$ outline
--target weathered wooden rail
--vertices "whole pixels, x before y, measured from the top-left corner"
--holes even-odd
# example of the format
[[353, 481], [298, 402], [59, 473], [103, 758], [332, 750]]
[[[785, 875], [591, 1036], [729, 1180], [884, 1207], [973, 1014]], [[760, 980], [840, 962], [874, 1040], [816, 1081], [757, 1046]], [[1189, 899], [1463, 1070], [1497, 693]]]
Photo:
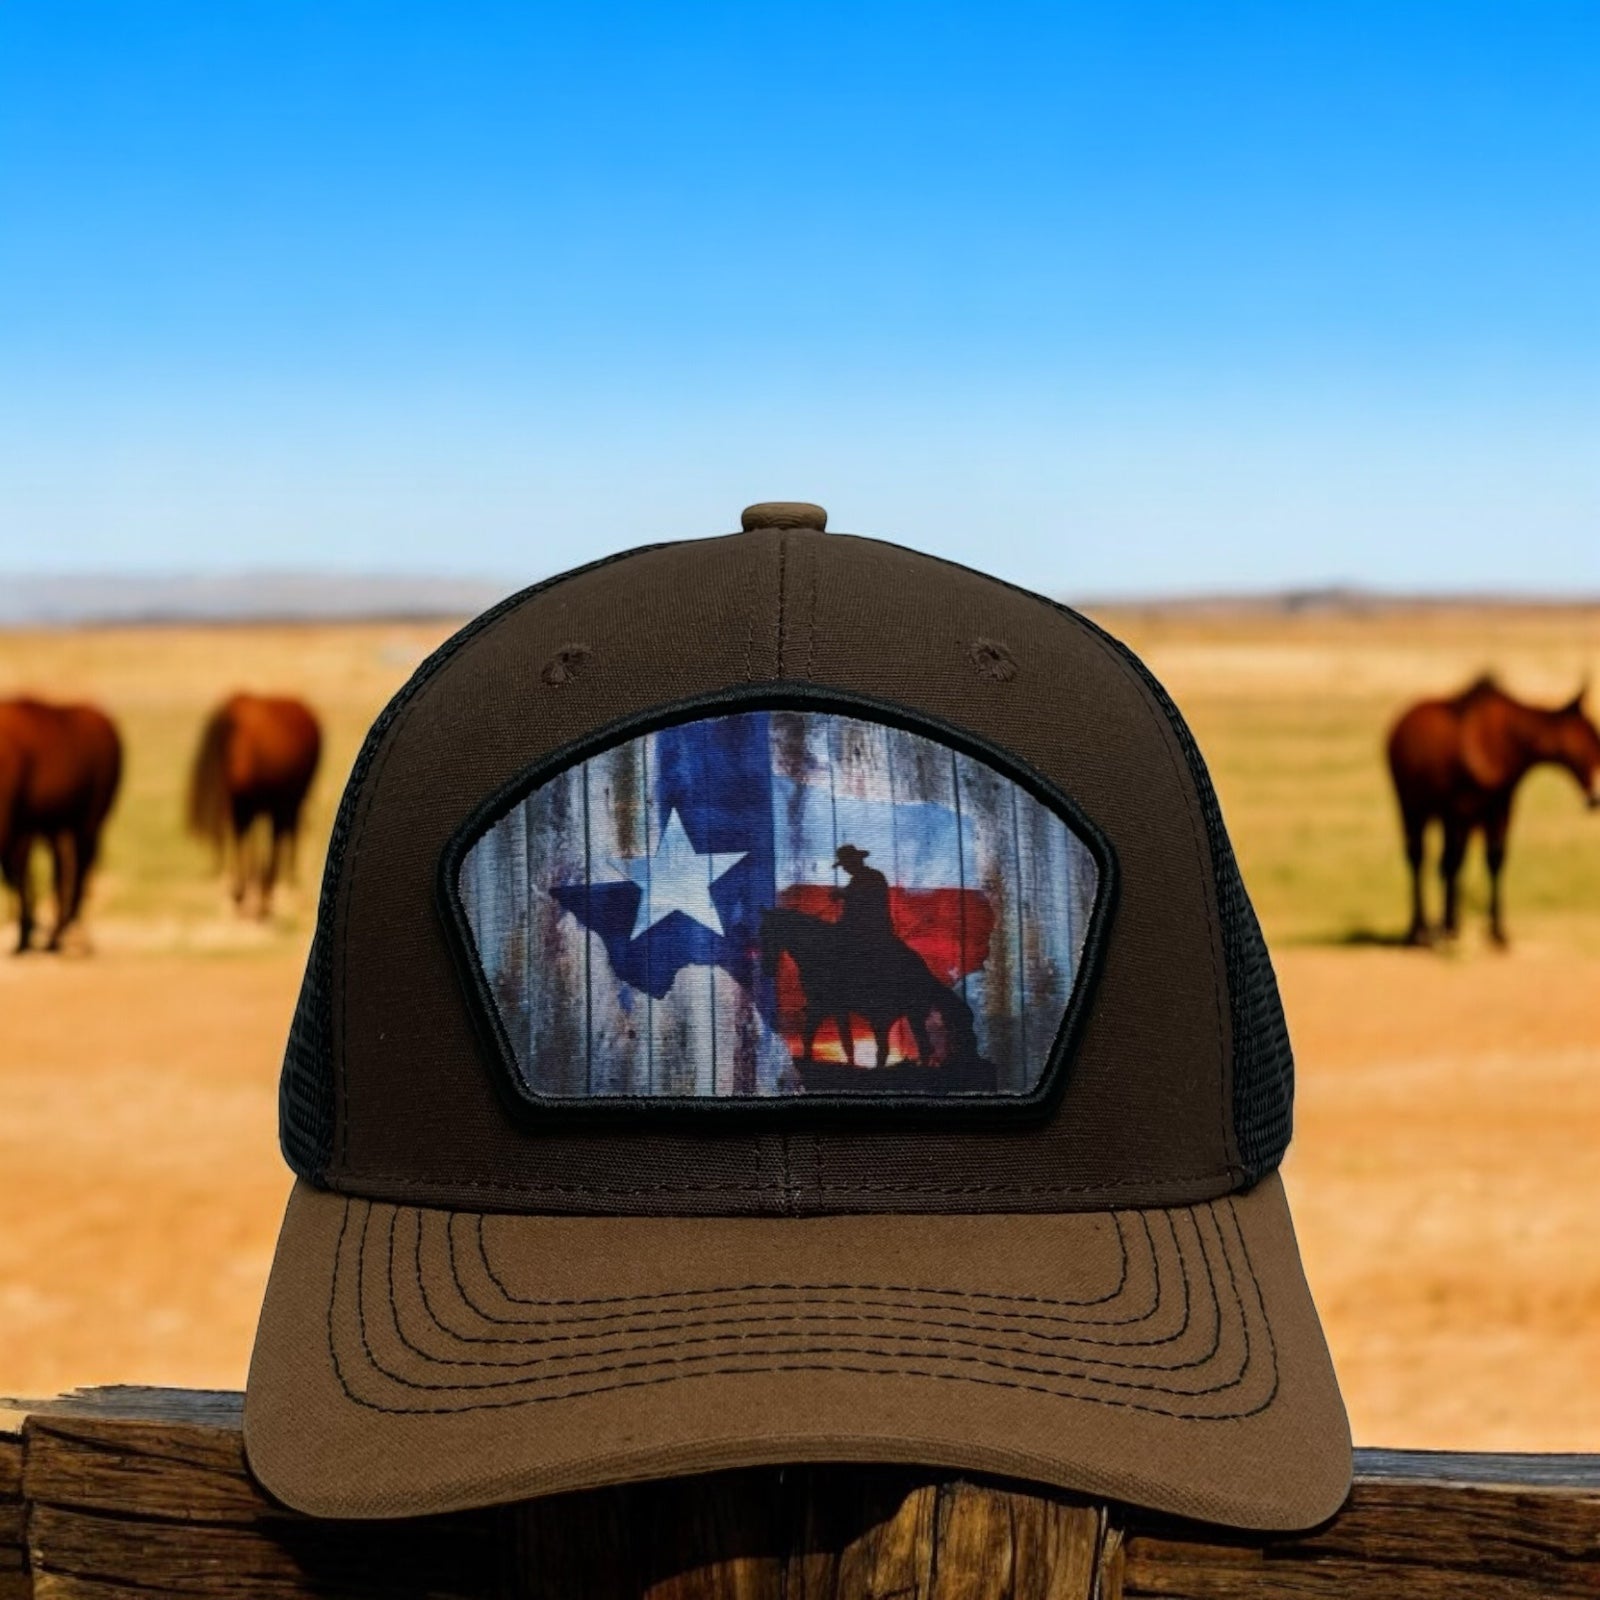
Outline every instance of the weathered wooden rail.
[[1600, 1595], [1600, 1456], [1494, 1456], [1358, 1451], [1357, 1483], [1344, 1510], [1320, 1531], [1288, 1538], [1234, 1535], [1010, 1484], [933, 1471], [839, 1467], [758, 1470], [567, 1496], [488, 1511], [396, 1523], [313, 1522], [275, 1505], [254, 1485], [243, 1464], [237, 1394], [105, 1388], [0, 1413], [0, 1600], [146, 1600], [150, 1596], [434, 1596], [593, 1600], [1110, 1600], [1146, 1596], [1217, 1600], [1342, 1596], [1539, 1600]]

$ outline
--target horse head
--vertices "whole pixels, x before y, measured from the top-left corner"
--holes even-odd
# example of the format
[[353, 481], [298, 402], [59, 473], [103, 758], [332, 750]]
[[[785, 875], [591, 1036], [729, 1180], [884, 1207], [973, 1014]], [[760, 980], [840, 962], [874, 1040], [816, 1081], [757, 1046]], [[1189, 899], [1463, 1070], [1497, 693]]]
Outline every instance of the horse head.
[[1556, 758], [1571, 771], [1583, 789], [1590, 808], [1600, 808], [1600, 730], [1585, 712], [1586, 684], [1568, 704], [1560, 708], [1554, 715]]

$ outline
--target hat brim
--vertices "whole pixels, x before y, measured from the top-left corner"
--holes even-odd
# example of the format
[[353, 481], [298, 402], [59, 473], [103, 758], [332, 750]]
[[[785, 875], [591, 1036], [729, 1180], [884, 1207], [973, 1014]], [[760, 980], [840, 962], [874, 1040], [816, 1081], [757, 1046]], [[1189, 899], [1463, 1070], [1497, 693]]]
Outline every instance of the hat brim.
[[266, 1489], [293, 1508], [321, 1516], [388, 1517], [440, 1512], [601, 1485], [753, 1465], [829, 1461], [917, 1463], [1017, 1477], [1204, 1520], [1258, 1529], [1308, 1528], [1334, 1513], [1352, 1473], [1348, 1423], [1302, 1271], [1281, 1183], [1274, 1174], [1249, 1192], [1182, 1208], [1050, 1215], [855, 1215], [799, 1219], [519, 1216], [398, 1207], [297, 1185], [289, 1204], [254, 1350], [243, 1423], [249, 1462]]

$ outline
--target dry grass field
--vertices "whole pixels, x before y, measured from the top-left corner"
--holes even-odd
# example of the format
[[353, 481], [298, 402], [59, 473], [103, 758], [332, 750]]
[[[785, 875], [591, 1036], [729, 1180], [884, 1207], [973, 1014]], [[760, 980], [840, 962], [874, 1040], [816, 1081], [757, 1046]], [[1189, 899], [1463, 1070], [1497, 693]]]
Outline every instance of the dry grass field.
[[[1185, 709], [1210, 759], [1242, 863], [1276, 954], [1301, 1073], [1298, 1136], [1286, 1169], [1309, 1270], [1362, 1443], [1463, 1448], [1600, 1449], [1600, 1245], [1600, 826], [1564, 774], [1536, 773], [1519, 802], [1508, 881], [1512, 951], [1492, 953], [1481, 938], [1481, 861], [1469, 863], [1468, 934], [1451, 952], [1416, 952], [1384, 943], [1403, 925], [1405, 884], [1379, 747], [1388, 719], [1411, 696], [1449, 690], [1488, 666], [1530, 699], [1567, 698], [1585, 667], [1600, 667], [1600, 609], [1423, 607], [1287, 612], [1268, 608], [1120, 610], [1102, 618], [1143, 653]], [[129, 748], [125, 785], [90, 906], [90, 950], [0, 963], [0, 1394], [115, 1381], [239, 1385], [287, 1181], [274, 1141], [276, 1069], [309, 934], [322, 845], [341, 784], [367, 723], [446, 626], [401, 624], [0, 632], [0, 689], [97, 698], [118, 716]], [[239, 922], [178, 820], [187, 759], [204, 709], [225, 690], [244, 686], [304, 693], [323, 713], [329, 735], [299, 883], [267, 926]]]

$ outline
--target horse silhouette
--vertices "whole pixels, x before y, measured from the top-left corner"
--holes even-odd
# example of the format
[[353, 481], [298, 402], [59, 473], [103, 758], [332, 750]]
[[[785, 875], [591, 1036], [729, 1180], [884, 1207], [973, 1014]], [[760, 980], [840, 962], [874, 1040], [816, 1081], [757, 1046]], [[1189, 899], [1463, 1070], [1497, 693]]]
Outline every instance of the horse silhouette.
[[[853, 1016], [865, 1018], [875, 1036], [877, 1069], [888, 1066], [889, 1037], [895, 1022], [905, 1019], [919, 1050], [916, 1066], [974, 1070], [988, 1067], [979, 1059], [972, 1010], [962, 996], [940, 983], [914, 949], [891, 934], [866, 941], [837, 923], [788, 908], [767, 910], [761, 918], [760, 939], [763, 967], [769, 978], [775, 977], [780, 955], [787, 953], [795, 963], [804, 997], [801, 1062], [813, 1063], [816, 1034], [825, 1020], [834, 1020], [848, 1072], [855, 1067]], [[946, 1044], [943, 1059], [937, 1063], [928, 1019], [935, 1014], [940, 1018]]]
[[[302, 807], [319, 762], [322, 736], [315, 714], [300, 700], [236, 694], [216, 709], [205, 724], [192, 766], [188, 800], [189, 831], [213, 844], [219, 869], [231, 844], [234, 869], [233, 898], [242, 911], [250, 884], [257, 888], [257, 914], [265, 919], [280, 866], [292, 870]], [[252, 834], [259, 819], [265, 819], [267, 836], [263, 850], [252, 849]]]
[[121, 741], [114, 724], [100, 709], [87, 705], [51, 705], [31, 698], [0, 702], [0, 873], [19, 899], [18, 954], [31, 948], [35, 916], [29, 863], [34, 843], [46, 844], [53, 859], [56, 917], [46, 948], [59, 951], [64, 934], [80, 915], [88, 879], [97, 857], [101, 832], [119, 786], [122, 761]]
[[1584, 711], [1584, 691], [1564, 706], [1547, 710], [1517, 701], [1486, 675], [1452, 698], [1422, 701], [1403, 713], [1392, 729], [1386, 749], [1397, 796], [1412, 884], [1412, 911], [1408, 940], [1419, 945], [1432, 942], [1424, 907], [1422, 880], [1425, 834], [1430, 822], [1439, 821], [1444, 837], [1439, 869], [1444, 888], [1443, 930], [1450, 936], [1458, 931], [1458, 879], [1471, 835], [1483, 832], [1490, 883], [1489, 922], [1492, 941], [1505, 944], [1501, 886], [1513, 796], [1517, 786], [1532, 767], [1549, 762], [1566, 767], [1580, 783], [1591, 807], [1600, 807], [1600, 733]]

